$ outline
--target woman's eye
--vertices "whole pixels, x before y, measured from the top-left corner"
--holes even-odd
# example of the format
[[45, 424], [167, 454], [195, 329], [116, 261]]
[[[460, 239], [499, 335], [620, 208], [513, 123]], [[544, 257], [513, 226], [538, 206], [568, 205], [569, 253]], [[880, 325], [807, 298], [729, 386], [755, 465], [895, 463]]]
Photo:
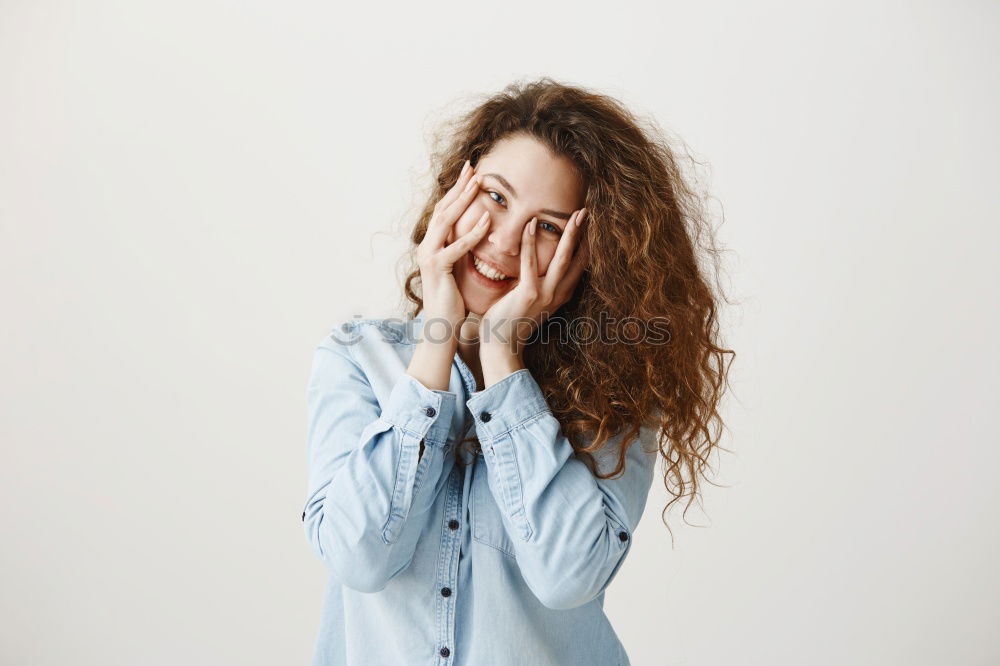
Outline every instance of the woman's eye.
[[[539, 227], [557, 234], [561, 234], [561, 230], [553, 224], [543, 221], [538, 222]], [[495, 191], [490, 190], [486, 192], [493, 200], [500, 204], [505, 206], [505, 200], [502, 194]]]

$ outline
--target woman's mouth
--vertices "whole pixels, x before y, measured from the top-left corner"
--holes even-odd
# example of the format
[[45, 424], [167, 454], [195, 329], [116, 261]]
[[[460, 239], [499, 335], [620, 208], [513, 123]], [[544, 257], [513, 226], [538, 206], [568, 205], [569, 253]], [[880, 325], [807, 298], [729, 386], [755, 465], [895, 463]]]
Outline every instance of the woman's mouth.
[[509, 283], [516, 278], [508, 276], [491, 267], [477, 258], [470, 252], [467, 260], [472, 273], [475, 275], [477, 282], [487, 287], [494, 289], [502, 289], [507, 287]]

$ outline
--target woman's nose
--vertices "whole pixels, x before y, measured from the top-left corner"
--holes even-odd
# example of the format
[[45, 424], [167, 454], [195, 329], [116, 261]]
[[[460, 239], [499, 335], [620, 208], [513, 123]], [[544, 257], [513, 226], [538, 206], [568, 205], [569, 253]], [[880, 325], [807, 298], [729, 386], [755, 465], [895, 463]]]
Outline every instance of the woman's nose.
[[518, 256], [520, 247], [523, 227], [528, 221], [523, 221], [517, 222], [521, 219], [511, 216], [507, 216], [507, 218], [494, 226], [487, 238], [500, 252], [513, 256]]

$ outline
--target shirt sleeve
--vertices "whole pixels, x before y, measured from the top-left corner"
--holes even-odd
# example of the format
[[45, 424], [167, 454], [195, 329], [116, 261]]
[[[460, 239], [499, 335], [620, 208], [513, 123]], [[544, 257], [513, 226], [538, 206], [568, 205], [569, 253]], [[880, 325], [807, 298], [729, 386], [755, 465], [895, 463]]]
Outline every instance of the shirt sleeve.
[[[409, 565], [437, 494], [444, 485], [454, 460], [445, 450], [457, 398], [454, 392], [429, 389], [406, 372], [396, 381], [384, 404], [380, 405], [362, 368], [354, 360], [349, 345], [329, 339], [315, 349], [307, 391], [307, 449], [309, 488], [302, 518], [308, 542], [330, 572], [346, 586], [365, 592], [379, 591]], [[422, 441], [426, 448], [418, 461]]]
[[[656, 440], [659, 429], [644, 425], [627, 450], [623, 476], [611, 479], [597, 479], [583, 461], [574, 457], [574, 448], [562, 432], [530, 370], [521, 368], [484, 390], [473, 393], [466, 403], [473, 415], [486, 463], [489, 487], [499, 507], [505, 529], [511, 537], [522, 576], [539, 601], [550, 608], [567, 609], [583, 605], [601, 595], [614, 578], [628, 554], [634, 532], [642, 516], [650, 488], [658, 452]], [[607, 474], [615, 469], [621, 442], [620, 434], [595, 454], [600, 472]]]

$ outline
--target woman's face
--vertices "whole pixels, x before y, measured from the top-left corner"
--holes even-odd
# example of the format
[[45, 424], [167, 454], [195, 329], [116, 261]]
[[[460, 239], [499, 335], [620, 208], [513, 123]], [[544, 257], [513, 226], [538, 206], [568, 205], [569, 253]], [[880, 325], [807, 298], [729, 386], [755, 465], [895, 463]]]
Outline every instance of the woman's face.
[[[489, 152], [481, 157], [475, 168], [480, 180], [479, 191], [464, 213], [456, 222], [448, 238], [449, 243], [471, 230], [484, 211], [489, 210], [491, 223], [489, 230], [481, 242], [454, 265], [453, 273], [467, 310], [482, 315], [497, 300], [516, 286], [520, 270], [521, 237], [526, 224], [537, 215], [536, 242], [538, 276], [545, 275], [570, 215], [584, 205], [582, 183], [575, 167], [568, 158], [553, 155], [546, 146], [534, 138], [519, 134], [507, 137], [497, 142]], [[493, 280], [477, 270], [474, 258], [512, 279]]]

